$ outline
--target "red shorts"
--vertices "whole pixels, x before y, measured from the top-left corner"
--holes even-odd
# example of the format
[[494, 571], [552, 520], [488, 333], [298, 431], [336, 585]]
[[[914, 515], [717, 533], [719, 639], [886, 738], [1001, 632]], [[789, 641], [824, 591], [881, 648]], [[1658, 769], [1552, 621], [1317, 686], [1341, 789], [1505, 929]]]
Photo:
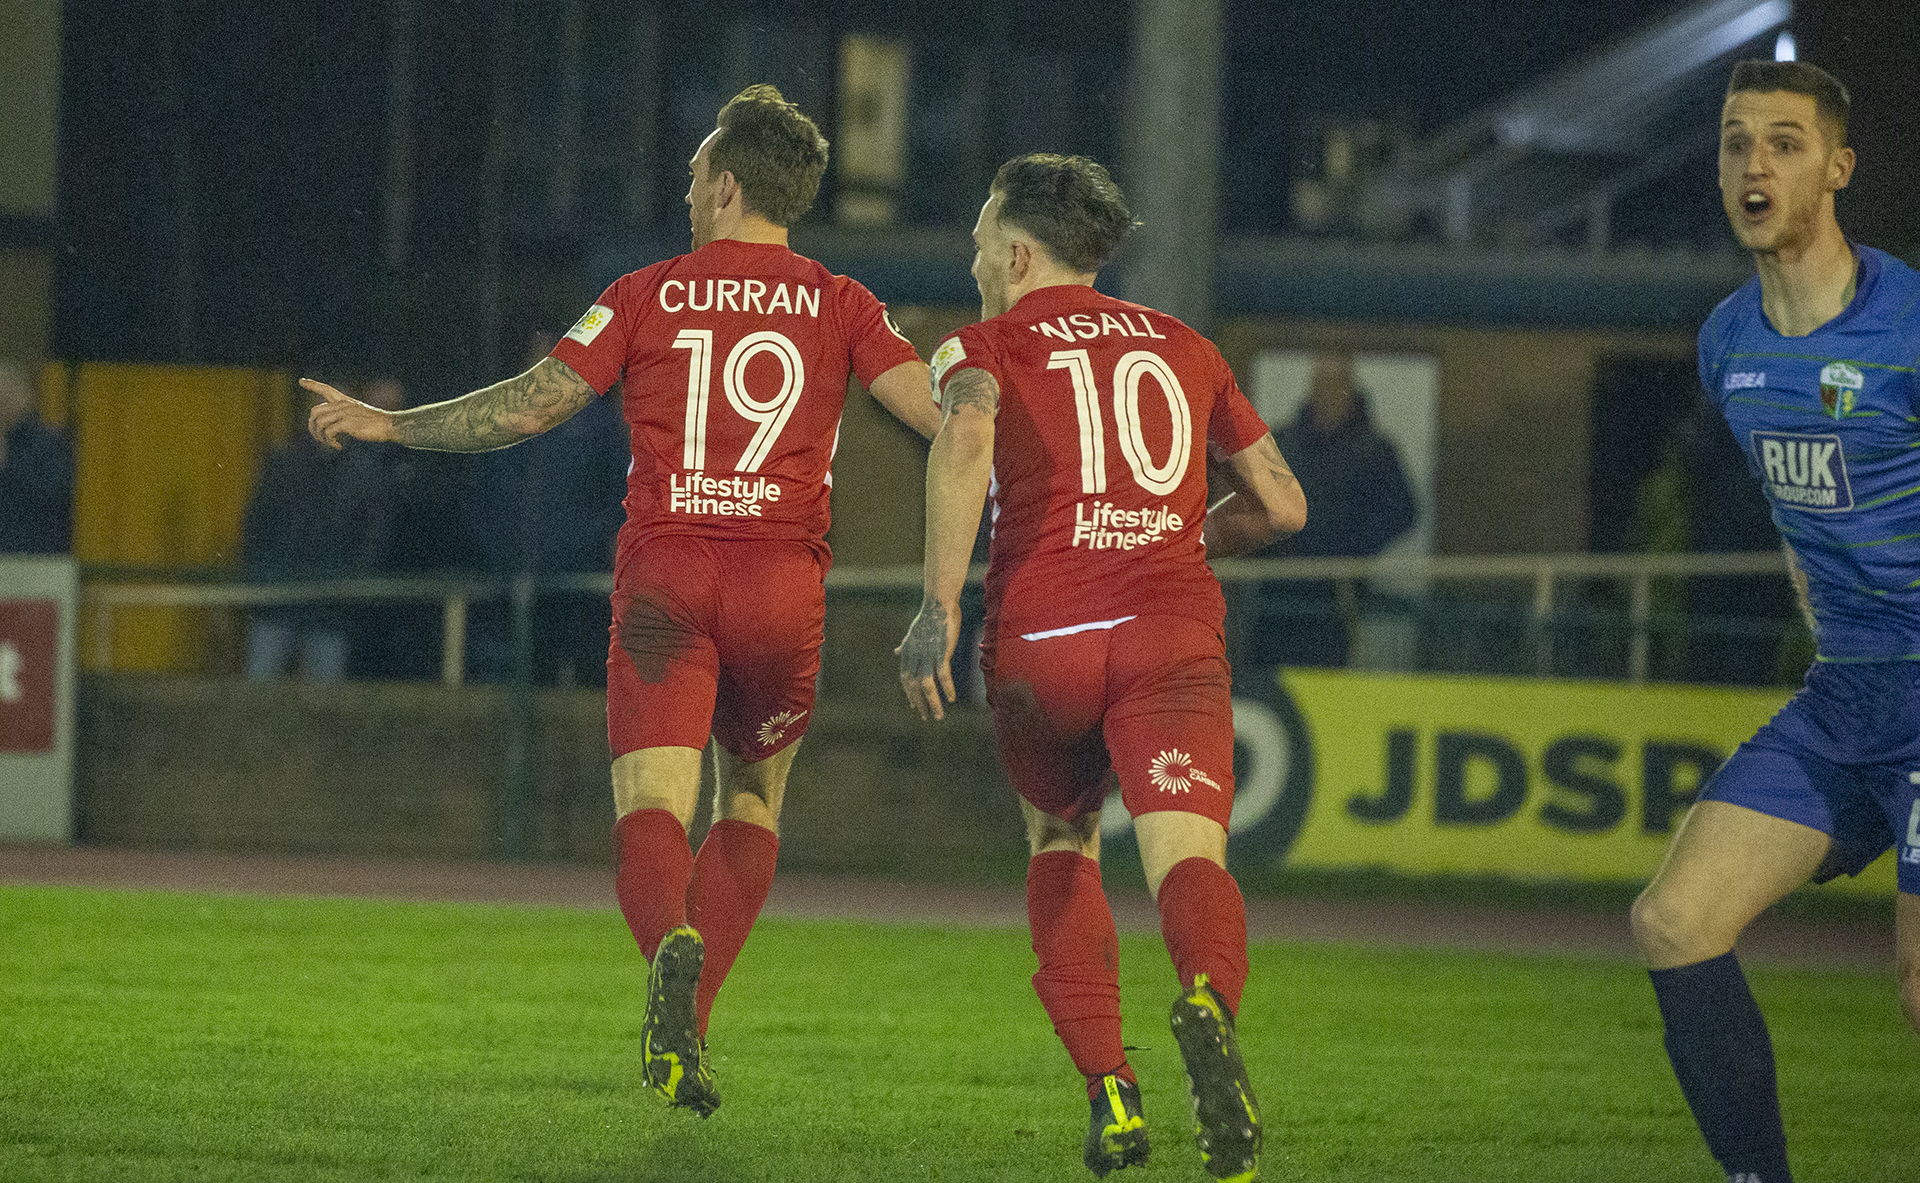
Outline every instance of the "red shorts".
[[983, 647], [982, 661], [999, 753], [1017, 792], [1042, 811], [1071, 821], [1102, 807], [1110, 775], [1117, 777], [1124, 806], [1133, 816], [1167, 809], [1200, 814], [1227, 826], [1234, 792], [1231, 682], [1221, 634], [1211, 625], [1185, 617], [1141, 616], [1116, 625], [1057, 635], [1001, 633]]
[[764, 759], [799, 739], [811, 719], [824, 625], [823, 568], [813, 547], [792, 541], [720, 541], [684, 535], [648, 540], [631, 565], [637, 572], [615, 585], [608, 663], [608, 731], [612, 757], [660, 745], [705, 748], [709, 736], [747, 763]]

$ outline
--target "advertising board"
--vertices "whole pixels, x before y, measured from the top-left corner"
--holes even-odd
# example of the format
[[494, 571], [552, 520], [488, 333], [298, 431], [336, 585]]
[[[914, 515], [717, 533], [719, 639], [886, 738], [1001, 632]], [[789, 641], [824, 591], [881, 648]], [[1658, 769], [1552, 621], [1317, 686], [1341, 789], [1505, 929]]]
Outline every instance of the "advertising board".
[[69, 841], [72, 835], [73, 662], [76, 571], [71, 559], [0, 556], [0, 840]]
[[[1229, 852], [1236, 861], [1328, 869], [1377, 868], [1408, 875], [1496, 876], [1533, 881], [1644, 882], [1655, 873], [1674, 829], [1713, 769], [1790, 697], [1790, 690], [1370, 673], [1340, 670], [1285, 669], [1256, 678], [1238, 670], [1235, 707], [1237, 785]], [[1893, 862], [1884, 856], [1855, 879], [1836, 880], [1838, 889], [1892, 894]], [[1117, 837], [1129, 824], [1115, 797], [1103, 813], [1103, 826]]]

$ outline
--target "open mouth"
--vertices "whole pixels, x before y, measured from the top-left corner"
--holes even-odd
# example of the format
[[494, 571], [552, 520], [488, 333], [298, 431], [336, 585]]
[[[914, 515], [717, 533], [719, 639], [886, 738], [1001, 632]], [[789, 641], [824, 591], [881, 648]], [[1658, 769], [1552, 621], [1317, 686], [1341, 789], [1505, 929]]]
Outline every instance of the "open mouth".
[[1771, 197], [1758, 191], [1745, 194], [1742, 199], [1742, 210], [1750, 216], [1760, 216], [1766, 214], [1771, 208], [1772, 204]]

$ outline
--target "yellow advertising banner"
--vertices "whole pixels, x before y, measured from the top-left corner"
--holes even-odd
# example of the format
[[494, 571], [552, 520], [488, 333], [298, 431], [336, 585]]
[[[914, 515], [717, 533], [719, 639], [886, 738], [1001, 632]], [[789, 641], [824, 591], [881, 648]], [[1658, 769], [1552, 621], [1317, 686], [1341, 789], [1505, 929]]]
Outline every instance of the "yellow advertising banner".
[[[1674, 829], [1706, 777], [1789, 698], [1791, 692], [1562, 681], [1370, 674], [1344, 671], [1282, 670], [1276, 686], [1310, 749], [1311, 799], [1285, 857], [1291, 865], [1326, 868], [1380, 867], [1407, 874], [1497, 875], [1532, 880], [1644, 881], [1654, 874]], [[1895, 889], [1892, 861], [1884, 856], [1857, 879], [1836, 881], [1846, 889], [1889, 894]]]

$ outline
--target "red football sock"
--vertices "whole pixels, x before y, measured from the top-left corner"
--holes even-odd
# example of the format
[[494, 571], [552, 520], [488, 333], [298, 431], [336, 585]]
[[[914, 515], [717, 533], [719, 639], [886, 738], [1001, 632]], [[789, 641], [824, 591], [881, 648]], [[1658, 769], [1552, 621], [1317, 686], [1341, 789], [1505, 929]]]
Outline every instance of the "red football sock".
[[618, 820], [614, 829], [615, 883], [618, 904], [643, 954], [651, 961], [661, 940], [673, 927], [686, 922], [686, 892], [694, 861], [685, 830], [671, 811], [660, 809], [642, 809], [629, 812]]
[[692, 878], [686, 894], [686, 916], [703, 938], [705, 959], [696, 998], [698, 1029], [704, 1035], [713, 1001], [746, 940], [771, 887], [779, 845], [777, 834], [760, 825], [724, 818], [711, 826], [694, 860]]
[[1133, 1081], [1122, 1044], [1118, 978], [1118, 940], [1113, 918], [1101, 885], [1099, 863], [1073, 851], [1048, 851], [1031, 858], [1027, 879], [1027, 896], [1032, 942], [1040, 967], [1032, 979], [1035, 990], [1077, 1069], [1090, 1079], [1111, 1072]]
[[1182, 987], [1190, 987], [1198, 974], [1205, 974], [1228, 1008], [1237, 1014], [1241, 995], [1248, 973], [1246, 905], [1234, 879], [1224, 868], [1204, 857], [1189, 857], [1175, 865], [1161, 883], [1157, 900], [1164, 940]]

